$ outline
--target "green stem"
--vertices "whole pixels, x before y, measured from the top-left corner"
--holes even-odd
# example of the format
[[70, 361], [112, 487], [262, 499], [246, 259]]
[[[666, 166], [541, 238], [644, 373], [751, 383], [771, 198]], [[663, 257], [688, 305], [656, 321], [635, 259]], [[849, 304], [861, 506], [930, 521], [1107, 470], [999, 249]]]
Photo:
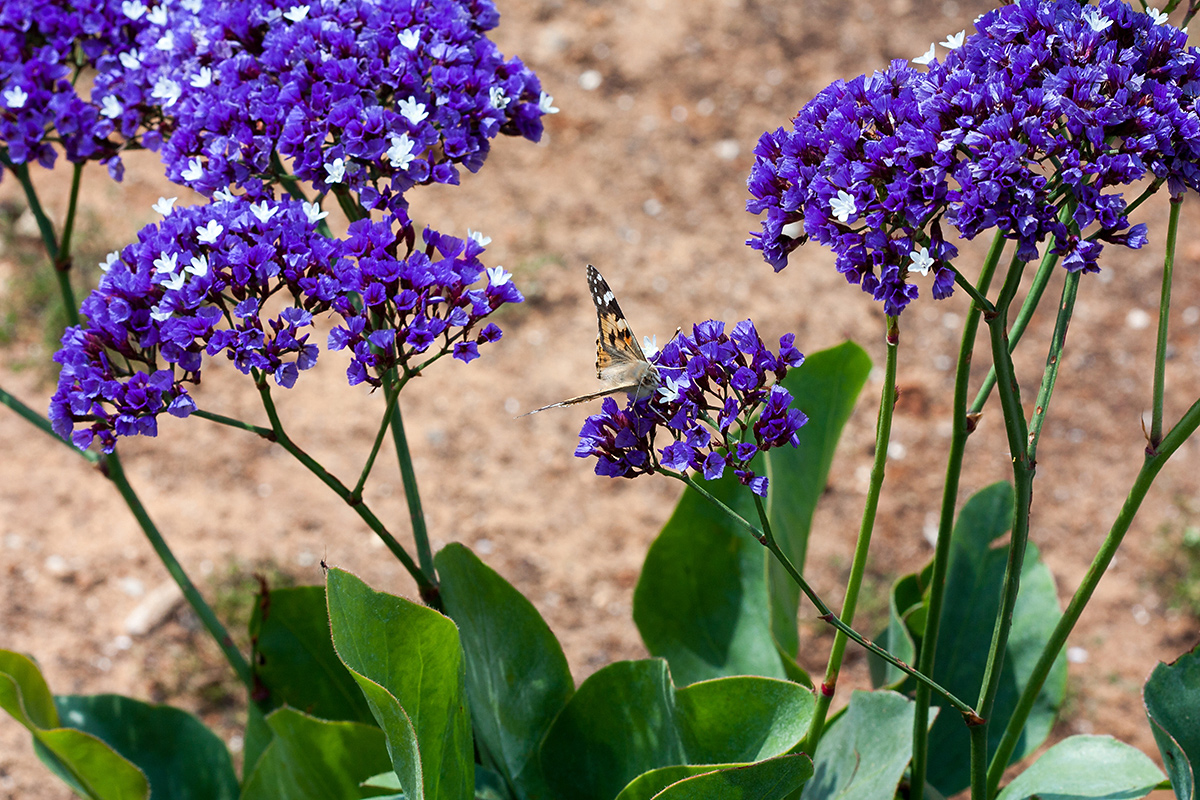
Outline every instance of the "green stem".
[[1029, 426], [1027, 457], [1032, 462], [1036, 462], [1036, 450], [1041, 431], [1059, 370], [1067, 332], [1072, 315], [1078, 288], [1080, 273], [1069, 273], [1065, 280], [1055, 328], [1049, 348], [1041, 386], [1035, 402], [1033, 414]]
[[398, 394], [391, 403], [394, 411], [391, 417], [391, 428], [402, 478], [415, 543], [421, 568], [436, 584], [436, 574], [427, 529], [416, 478], [402, 418]]
[[987, 795], [981, 793], [986, 790], [986, 770], [987, 758], [988, 726], [985, 724], [972, 726], [968, 729], [969, 739], [971, 794], [971, 800], [986, 800]]
[[0, 405], [6, 406], [35, 427], [41, 430], [56, 441], [66, 446], [73, 452], [96, 464], [99, 460], [99, 455], [90, 451], [81, 451], [70, 442], [57, 435], [48, 419], [44, 417], [4, 389], [0, 388]]
[[[1014, 320], [1009, 333], [1010, 353], [1019, 342], [1040, 302], [1055, 267], [1058, 263], [1058, 256], [1047, 251], [1040, 262], [1028, 292]], [[996, 372], [993, 364], [984, 380], [971, 406], [971, 411], [976, 414], [981, 411], [996, 382]]]
[[[1013, 270], [1008, 276], [997, 305], [997, 314], [987, 320], [990, 329], [993, 361], [997, 370], [997, 382], [1011, 457], [1016, 500], [1011, 535], [998, 612], [988, 653], [977, 708], [984, 720], [982, 733], [972, 732], [972, 737], [981, 736], [984, 743], [982, 758], [986, 761], [987, 720], [991, 714], [1000, 682], [1027, 543], [1034, 468], [1026, 450], [1027, 432], [1024, 412], [1010, 354], [1006, 328], [1007, 310], [1020, 280], [1019, 270]], [[985, 800], [986, 780], [980, 782], [979, 778], [986, 775], [986, 769], [972, 763], [972, 800]], [[973, 763], [981, 755], [972, 747]]]
[[[840, 617], [852, 626], [864, 572], [886, 468], [887, 453], [896, 397], [896, 375], [899, 334], [898, 317], [888, 316], [887, 322], [885, 371], [877, 420], [875, 450], [869, 485]], [[848, 636], [840, 630], [835, 636], [827, 664], [826, 672], [818, 694], [816, 706], [805, 741], [805, 751], [815, 752], [821, 738], [829, 708], [835, 692]]]
[[116, 452], [101, 457], [101, 470], [113, 483], [130, 509], [156, 553], [209, 633], [221, 649], [226, 659], [248, 691], [253, 692], [254, 688], [250, 666], [212, 610], [192, 583], [150, 517], [128, 481]]
[[52, 262], [57, 263], [59, 256], [59, 245], [50, 220], [41, 204], [29, 174], [28, 165], [24, 163], [16, 164], [10, 161], [6, 155], [0, 155], [0, 162], [15, 175], [22, 187], [31, 212], [33, 214], [43, 241], [43, 245]]
[[72, 181], [60, 245], [61, 254], [70, 254], [78, 203], [78, 199], [81, 183], [82, 173], [86, 162], [81, 162], [73, 165]]
[[192, 416], [237, 429], [250, 432], [270, 441], [275, 441], [275, 432], [270, 428], [261, 427], [238, 419], [207, 411], [198, 409], [192, 412]]
[[994, 794], [1006, 766], [1021, 737], [1024, 726], [1047, 677], [1072, 630], [1106, 571], [1156, 477], [1171, 456], [1200, 426], [1200, 400], [1196, 400], [1174, 427], [1169, 431], [1157, 449], [1147, 448], [1145, 459], [1114, 522], [1082, 581], [1072, 597], [1042, 651], [1040, 657], [1023, 689], [989, 768], [988, 776], [989, 796]]
[[[918, 668], [921, 673], [932, 676], [934, 670], [957, 499], [966, 442], [974, 426], [967, 414], [967, 405], [971, 364], [982, 308], [974, 303], [967, 314], [958, 356], [952, 412], [952, 432], [941, 505], [938, 531], [931, 571], [926, 627], [921, 639]], [[913, 737], [913, 756], [909, 800], [922, 800], [928, 761], [928, 741], [930, 689], [922, 683], [916, 686]], [[994, 237], [979, 277], [979, 293], [986, 293], [1003, 252], [1006, 240], [998, 232]]]
[[1169, 223], [1167, 232], [1160, 300], [1152, 400], [1152, 419], [1150, 435], [1150, 448], [1156, 448], [1162, 439], [1163, 411], [1165, 384], [1165, 366], [1171, 291], [1179, 217], [1183, 198], [1171, 198]]
[[384, 436], [391, 422], [401, 384], [393, 388], [385, 388], [385, 410], [368, 456], [365, 461], [358, 480], [352, 492], [354, 497], [361, 497], [362, 491], [368, 478], [381, 447]]
[[254, 376], [261, 399], [271, 424], [274, 440], [347, 503], [385, 544], [401, 563], [417, 583], [422, 598], [437, 596], [437, 589], [395, 538], [360, 498], [354, 498], [350, 490], [320, 464], [293, 442], [284, 430], [271, 396], [269, 387], [264, 377], [256, 372]]

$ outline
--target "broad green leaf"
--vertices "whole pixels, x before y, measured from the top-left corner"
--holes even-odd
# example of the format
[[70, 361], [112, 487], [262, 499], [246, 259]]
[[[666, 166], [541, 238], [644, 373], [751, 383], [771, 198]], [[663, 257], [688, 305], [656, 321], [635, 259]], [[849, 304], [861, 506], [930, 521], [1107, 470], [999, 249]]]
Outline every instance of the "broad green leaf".
[[[982, 489], [964, 504], [953, 532], [945, 598], [933, 678], [958, 697], [974, 699], [979, 692], [996, 617], [1008, 549], [990, 545], [1010, 528], [1015, 501], [1012, 487], [1003, 482]], [[1061, 614], [1053, 577], [1040, 558], [1035, 544], [1027, 546], [1018, 595], [992, 718], [1001, 721], [1008, 718]], [[969, 786], [969, 741], [960, 715], [947, 709], [930, 729], [928, 781], [947, 797]], [[1049, 733], [1066, 687], [1066, 661], [1060, 655], [1034, 705], [1011, 760], [1018, 761], [1036, 749]], [[1005, 727], [1001, 723], [989, 726], [989, 755], [994, 752]]]
[[[808, 355], [801, 367], [790, 369], [782, 384], [795, 397], [794, 404], [808, 415], [808, 422], [798, 431], [799, 447], [779, 447], [766, 454], [769, 482], [768, 514], [774, 534], [781, 548], [798, 570], [803, 572], [813, 514], [824, 490], [838, 441], [869, 374], [871, 363], [869, 356], [857, 344], [846, 342], [838, 346]], [[768, 562], [768, 586], [773, 634], [783, 652], [794, 659], [798, 650], [797, 614], [800, 590], [783, 568], [772, 557]]]
[[265, 711], [286, 705], [323, 719], [374, 723], [370, 709], [357, 685], [337, 656], [332, 645], [324, 586], [302, 586], [272, 590], [258, 600], [250, 623], [255, 677], [267, 693]]
[[574, 691], [574, 683], [560, 644], [531, 603], [462, 545], [452, 544], [441, 550], [435, 559], [445, 611], [458, 625], [466, 662], [466, 687], [480, 752], [523, 797], [547, 797], [538, 759], [538, 749], [545, 732]]
[[1109, 736], [1076, 735], [1068, 738], [1046, 751], [1035, 763], [1019, 775], [1001, 791], [997, 800], [1023, 800], [1035, 796], [1060, 800], [1135, 800], [1150, 793], [1164, 777], [1152, 760], [1140, 751]]
[[630, 782], [614, 800], [650, 800], [671, 785], [687, 778], [712, 772], [720, 768], [716, 765], [707, 764], [705, 765], [677, 765], [655, 769], [642, 774]]
[[[688, 487], [683, 494], [676, 509], [648, 551], [633, 599], [633, 617], [649, 653], [666, 659], [680, 685], [736, 674], [754, 674], [783, 679], [785, 672], [772, 637], [766, 587], [765, 548], [707, 499]], [[750, 493], [731, 476], [705, 484], [705, 489], [750, 520], [757, 519]]]
[[[804, 735], [815, 704], [810, 691], [794, 682], [750, 676], [711, 680], [675, 690], [665, 663], [658, 659], [611, 664], [586, 679], [553, 724], [541, 749], [541, 761], [552, 796], [580, 800], [610, 800], [639, 776], [668, 767], [702, 766], [708, 772], [732, 764], [777, 757], [796, 747]], [[644, 779], [638, 792], [658, 791], [675, 780], [698, 772], [682, 768], [676, 772], [656, 772], [657, 777]]]
[[750, 676], [738, 676], [701, 682], [676, 690], [676, 709], [688, 762], [694, 764], [726, 764], [758, 761], [785, 753], [805, 736], [815, 705], [814, 694], [790, 682]]
[[604, 667], [586, 679], [552, 725], [541, 751], [541, 765], [553, 796], [578, 800], [611, 800], [635, 777], [654, 768], [687, 763], [677, 723], [674, 692], [666, 662], [655, 659], [650, 660], [617, 662]]
[[196, 717], [180, 709], [164, 705], [152, 705], [115, 694], [88, 696], [56, 696], [55, 700], [60, 719], [70, 727], [95, 736], [141, 770], [149, 781], [151, 794], [156, 797], [204, 800], [231, 800], [238, 796], [238, 783], [229, 752], [222, 741]]
[[0, 706], [31, 732], [34, 742], [34, 749], [40, 760], [79, 795], [96, 800], [144, 800], [149, 796], [150, 785], [143, 772], [103, 741], [88, 733], [69, 727], [62, 727], [53, 698], [36, 664], [25, 655], [0, 649]]
[[250, 702], [247, 711], [247, 722], [244, 735], [243, 764], [242, 774], [243, 780], [248, 778], [258, 761], [269, 745], [273, 737], [271, 730], [266, 721], [264, 713], [254, 702]]
[[289, 708], [281, 708], [268, 715], [266, 721], [274, 735], [243, 787], [242, 800], [356, 800], [362, 796], [360, 783], [388, 768], [389, 760], [384, 733], [377, 727], [354, 722], [321, 720]]
[[854, 691], [846, 712], [827, 729], [818, 746], [813, 763], [814, 774], [805, 787], [804, 800], [888, 800], [892, 798], [911, 757], [912, 731], [915, 705], [912, 701], [899, 694], [888, 691]]
[[437, 612], [401, 598], [375, 591], [353, 575], [332, 567], [327, 573], [327, 595], [334, 647], [365, 695], [374, 716], [387, 736], [389, 755], [409, 800], [460, 800], [469, 796], [473, 783], [473, 753], [462, 650], [455, 624]]
[[[896, 580], [889, 594], [889, 622], [882, 634], [876, 638], [876, 643], [906, 663], [915, 663], [916, 650], [914, 637], [919, 638], [913, 624], [919, 617], [920, 631], [924, 631], [924, 599], [922, 595], [922, 577], [929, 571], [927, 567], [922, 573], [907, 574]], [[900, 690], [911, 677], [873, 653], [868, 653], [868, 664], [873, 686], [877, 688], [885, 687]]]
[[1170, 664], [1159, 663], [1155, 668], [1143, 689], [1143, 698], [1150, 724], [1176, 795], [1179, 800], [1193, 800], [1196, 796], [1196, 774], [1200, 764], [1200, 648], [1196, 648]]
[[802, 787], [813, 776], [813, 763], [805, 753], [780, 756], [752, 764], [729, 767], [682, 780], [671, 785], [655, 796], [655, 800], [781, 800]]
[[[507, 792], [503, 778], [498, 774], [476, 764], [475, 769], [475, 800], [510, 800], [510, 796]], [[393, 792], [392, 794], [378, 796], [373, 800], [404, 800], [405, 796], [401, 791], [401, 786], [397, 775], [393, 770], [372, 777], [363, 782], [362, 786], [370, 788], [377, 788]]]

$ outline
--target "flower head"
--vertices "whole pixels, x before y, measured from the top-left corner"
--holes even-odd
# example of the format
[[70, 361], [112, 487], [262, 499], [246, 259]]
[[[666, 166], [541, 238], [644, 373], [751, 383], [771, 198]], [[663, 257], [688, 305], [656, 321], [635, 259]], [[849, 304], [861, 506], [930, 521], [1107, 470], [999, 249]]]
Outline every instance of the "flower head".
[[695, 472], [712, 481], [732, 468], [739, 481], [763, 497], [768, 483], [749, 466], [756, 455], [774, 447], [797, 443], [796, 433], [808, 418], [791, 404], [793, 396], [779, 383], [789, 368], [801, 365], [803, 358], [790, 334], [781, 338], [777, 354], [765, 346], [749, 319], [726, 334], [724, 323], [709, 321], [694, 326], [691, 335], [679, 334], [651, 359], [660, 377], [659, 390], [646, 397], [633, 397], [623, 410], [612, 397], [605, 398], [601, 413], [586, 419], [575, 455], [597, 458], [595, 473], [615, 477], [629, 477], [661, 470], [677, 473]]

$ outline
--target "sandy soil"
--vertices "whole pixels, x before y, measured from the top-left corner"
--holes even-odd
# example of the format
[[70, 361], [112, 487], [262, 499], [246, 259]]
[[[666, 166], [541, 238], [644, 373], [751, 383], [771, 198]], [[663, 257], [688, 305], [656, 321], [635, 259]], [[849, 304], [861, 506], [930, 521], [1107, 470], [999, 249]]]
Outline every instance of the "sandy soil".
[[[679, 488], [664, 479], [600, 479], [572, 453], [584, 410], [572, 408], [514, 420], [523, 411], [591, 388], [594, 323], [582, 267], [593, 262], [604, 272], [638, 333], [667, 338], [676, 327], [712, 317], [731, 321], [753, 316], [766, 337], [792, 330], [807, 353], [853, 338], [882, 363], [881, 309], [837, 274], [827, 253], [806, 247], [778, 276], [741, 242], [757, 222], [742, 210], [752, 148], [761, 131], [779, 127], [826, 83], [917, 55], [985, 10], [985, 2], [774, 0], [625, 0], [607, 3], [500, 0], [502, 49], [530, 63], [560, 107], [541, 145], [501, 140], [484, 170], [457, 188], [413, 195], [415, 218], [459, 235], [469, 226], [493, 237], [488, 257], [514, 271], [529, 301], [503, 315], [504, 340], [474, 364], [445, 363], [405, 391], [404, 410], [434, 543], [466, 542], [532, 599], [562, 641], [577, 681], [611, 660], [645, 656], [630, 616], [631, 594], [647, 547], [671, 510]], [[110, 485], [80, 459], [7, 412], [0, 412], [0, 646], [35, 654], [58, 693], [118, 692], [192, 709], [236, 746], [241, 717], [237, 689], [215, 648], [185, 611], [141, 637], [126, 637], [125, 616], [168, 577]], [[129, 442], [122, 450], [132, 481], [184, 564], [225, 613], [243, 620], [251, 572], [266, 570], [303, 583], [320, 581], [320, 558], [358, 573], [377, 588], [412, 596], [413, 583], [353, 514], [280, 450], [250, 436], [198, 420], [163, 420], [158, 439]], [[1149, 405], [1159, 258], [1153, 250], [1123, 254], [1112, 247], [1102, 273], [1083, 282], [1065, 364], [1041, 445], [1032, 534], [1068, 598], [1121, 504], [1144, 448], [1141, 418]], [[1196, 618], [1170, 607], [1183, 529], [1197, 523], [1200, 447], [1190, 442], [1163, 472], [1125, 546], [1071, 640], [1087, 659], [1072, 665], [1068, 707], [1055, 735], [1108, 732], [1155, 754], [1139, 687], [1158, 660], [1172, 660], [1200, 639]], [[966, 298], [959, 294], [941, 303], [922, 300], [904, 314], [900, 404], [868, 581], [879, 591], [928, 560], [942, 474], [953, 356]], [[356, 476], [382, 409], [376, 396], [344, 384], [344, 363], [335, 353], [278, 399], [287, 426], [302, 446], [342, 477]], [[819, 591], [839, 603], [869, 469], [879, 380], [872, 378], [847, 429], [814, 530], [808, 569]], [[89, 254], [114, 249], [155, 216], [148, 206], [169, 189], [150, 158], [132, 159], [126, 182], [117, 188], [93, 173], [81, 222]], [[1167, 402], [1173, 420], [1200, 394], [1200, 241], [1181, 244]], [[0, 721], [0, 798], [70, 797], [35, 759], [26, 733], [7, 717]], [[36, 329], [0, 350], [0, 385], [41, 409], [52, 390]], [[257, 421], [265, 419], [247, 380], [223, 362], [207, 367], [199, 401], [205, 409]], [[971, 442], [962, 497], [1005, 475], [1008, 448], [993, 410]], [[407, 540], [402, 486], [386, 451], [365, 498]], [[8, 305], [27, 278], [29, 241], [17, 235], [1, 242], [0, 299]], [[805, 607], [801, 662], [821, 671], [830, 638]], [[1045, 356], [1035, 348], [1018, 352], [1024, 395], [1032, 398]], [[68, 172], [36, 175], [50, 209], [63, 210]], [[853, 653], [840, 692], [867, 684], [864, 661]], [[1149, 203], [1139, 215], [1157, 235], [1165, 229], [1165, 203]], [[1026, 341], [1045, 342], [1053, 322], [1043, 314]], [[1194, 203], [1184, 209], [1187, 232], [1200, 222]], [[14, 202], [17, 186], [0, 184], [0, 202]], [[960, 264], [978, 263], [979, 247], [967, 246]]]

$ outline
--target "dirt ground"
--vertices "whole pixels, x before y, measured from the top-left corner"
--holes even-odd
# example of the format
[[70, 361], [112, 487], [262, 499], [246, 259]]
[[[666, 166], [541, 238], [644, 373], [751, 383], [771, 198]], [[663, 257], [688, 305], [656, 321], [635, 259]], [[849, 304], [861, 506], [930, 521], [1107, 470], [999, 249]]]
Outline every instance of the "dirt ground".
[[[613, 660], [645, 656], [630, 615], [632, 593], [647, 547], [672, 510], [679, 486], [665, 479], [609, 480], [572, 455], [584, 408], [561, 409], [515, 420], [516, 413], [591, 389], [595, 321], [583, 274], [587, 262], [602, 269], [637, 332], [665, 340], [678, 327], [709, 318], [754, 319], [767, 339], [792, 330], [805, 353], [854, 339], [882, 364], [883, 311], [833, 270], [831, 257], [810, 244], [778, 276], [742, 243], [757, 222], [743, 210], [753, 146], [762, 131], [780, 127], [826, 83], [919, 55], [934, 41], [967, 27], [989, 4], [923, 0], [622, 0], [612, 3], [499, 0], [501, 49], [528, 62], [560, 107], [539, 147], [520, 140], [499, 141], [485, 168], [456, 187], [412, 194], [414, 218], [451, 233], [481, 230], [493, 239], [486, 258], [513, 271], [529, 300], [501, 315], [506, 337], [474, 364], [443, 363], [407, 389], [402, 402], [434, 545], [464, 541], [531, 599], [561, 639], [577, 681]], [[128, 636], [125, 617], [168, 578], [113, 488], [78, 457], [4, 410], [0, 412], [0, 646], [36, 655], [56, 693], [116, 692], [193, 709], [238, 750], [243, 705], [224, 661], [188, 612], [179, 611], [144, 636]], [[127, 442], [121, 451], [132, 481], [180, 559], [225, 617], [243, 626], [254, 571], [297, 582], [319, 583], [321, 558], [355, 572], [377, 588], [413, 596], [413, 583], [356, 516], [278, 447], [202, 420], [163, 419], [158, 438]], [[1140, 465], [1150, 388], [1161, 246], [1134, 253], [1108, 249], [1101, 274], [1085, 277], [1039, 459], [1032, 536], [1055, 575], [1064, 602], [1078, 584]], [[1173, 600], [1188, 587], [1184, 530], [1200, 523], [1200, 446], [1192, 442], [1168, 464], [1075, 634], [1068, 701], [1055, 738], [1078, 732], [1110, 733], [1158, 757], [1140, 701], [1140, 686], [1157, 661], [1173, 659], [1200, 641], [1198, 619]], [[881, 621], [891, 580], [927, 562], [943, 474], [953, 362], [966, 299], [961, 293], [939, 303], [923, 298], [902, 315], [901, 398], [869, 574], [865, 613]], [[338, 475], [356, 476], [382, 409], [378, 397], [345, 385], [341, 354], [323, 354], [319, 368], [276, 397], [292, 437]], [[839, 603], [867, 481], [880, 382], [874, 375], [845, 434], [814, 529], [807, 572], [828, 601]], [[101, 257], [156, 217], [149, 207], [161, 195], [180, 194], [156, 175], [156, 159], [143, 153], [119, 187], [92, 170], [80, 223], [86, 252]], [[1185, 206], [1168, 369], [1167, 415], [1176, 419], [1200, 393], [1200, 241], [1186, 238], [1200, 220], [1195, 201]], [[0, 718], [0, 798], [65, 798], [71, 795], [36, 761], [26, 732], [8, 717]], [[17, 338], [0, 349], [0, 385], [41, 410], [53, 389], [47, 349], [36, 326], [17, 325]], [[265, 418], [248, 380], [223, 361], [207, 366], [197, 399], [204, 409], [257, 422]], [[998, 411], [989, 411], [969, 446], [963, 496], [1005, 476], [1008, 458]], [[0, 304], [10, 310], [32, 279], [27, 219], [0, 240]], [[365, 499], [408, 542], [402, 485], [386, 448]], [[1016, 361], [1026, 399], [1035, 393], [1053, 320], [1044, 313], [1034, 324]], [[803, 607], [801, 662], [819, 673], [831, 638]], [[63, 211], [69, 172], [34, 173], [49, 209]], [[853, 651], [838, 694], [867, 684], [865, 661]], [[1166, 203], [1152, 201], [1136, 216], [1162, 237]], [[0, 204], [19, 209], [18, 186], [0, 183]], [[959, 263], [970, 273], [982, 249], [968, 244]]]

